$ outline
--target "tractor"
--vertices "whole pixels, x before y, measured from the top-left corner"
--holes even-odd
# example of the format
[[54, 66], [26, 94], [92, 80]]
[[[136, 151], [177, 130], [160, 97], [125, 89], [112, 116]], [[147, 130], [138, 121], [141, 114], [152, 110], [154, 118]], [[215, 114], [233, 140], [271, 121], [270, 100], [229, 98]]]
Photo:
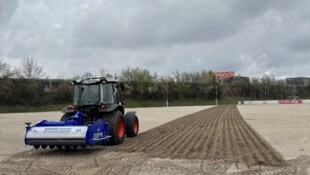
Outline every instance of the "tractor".
[[64, 148], [68, 149], [73, 148], [92, 146], [96, 144], [103, 144], [116, 145], [124, 143], [125, 135], [128, 137], [135, 137], [138, 135], [139, 127], [139, 121], [135, 111], [130, 111], [125, 114], [124, 105], [126, 104], [121, 101], [121, 93], [124, 89], [123, 84], [115, 80], [109, 80], [104, 77], [92, 77], [79, 80], [73, 80], [72, 83], [74, 86], [74, 94], [73, 105], [65, 107], [62, 111], [64, 113], [60, 120], [61, 121], [52, 121], [42, 120], [31, 126], [31, 123], [25, 123], [26, 125], [25, 144], [33, 146], [36, 150], [40, 148], [45, 149], [48, 147], [52, 149], [56, 147], [59, 149]]

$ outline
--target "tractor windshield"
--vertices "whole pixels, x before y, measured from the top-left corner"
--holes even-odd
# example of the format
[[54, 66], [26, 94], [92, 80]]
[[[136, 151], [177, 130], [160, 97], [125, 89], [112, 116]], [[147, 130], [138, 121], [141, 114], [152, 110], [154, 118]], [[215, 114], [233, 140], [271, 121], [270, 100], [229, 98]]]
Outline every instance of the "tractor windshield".
[[90, 105], [99, 104], [100, 100], [100, 92], [99, 85], [93, 84], [91, 85], [77, 85], [75, 86], [74, 99], [74, 105], [78, 105], [81, 106], [86, 105]]
[[102, 103], [107, 104], [112, 104], [114, 103], [114, 99], [115, 97], [116, 91], [115, 91], [112, 83], [107, 83], [109, 84], [105, 84], [101, 85], [102, 89], [101, 100], [102, 98]]

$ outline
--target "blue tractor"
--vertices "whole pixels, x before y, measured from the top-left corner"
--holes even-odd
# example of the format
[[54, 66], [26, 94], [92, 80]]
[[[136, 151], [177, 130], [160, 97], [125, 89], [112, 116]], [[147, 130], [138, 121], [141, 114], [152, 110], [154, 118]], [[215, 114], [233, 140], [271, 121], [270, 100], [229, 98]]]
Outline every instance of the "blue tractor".
[[117, 145], [124, 142], [125, 135], [128, 137], [135, 137], [138, 135], [139, 127], [139, 121], [135, 111], [125, 113], [124, 104], [121, 100], [122, 95], [120, 95], [124, 86], [120, 83], [114, 80], [109, 80], [104, 77], [94, 77], [71, 81], [74, 87], [74, 96], [73, 105], [67, 107], [62, 110], [64, 114], [59, 121], [52, 121], [42, 120], [31, 126], [31, 123], [26, 123], [25, 145], [31, 145], [36, 149], [42, 148], [45, 149], [48, 147], [52, 149], [56, 147], [59, 149], [63, 148], [74, 148], [91, 146], [104, 143], [106, 144]]

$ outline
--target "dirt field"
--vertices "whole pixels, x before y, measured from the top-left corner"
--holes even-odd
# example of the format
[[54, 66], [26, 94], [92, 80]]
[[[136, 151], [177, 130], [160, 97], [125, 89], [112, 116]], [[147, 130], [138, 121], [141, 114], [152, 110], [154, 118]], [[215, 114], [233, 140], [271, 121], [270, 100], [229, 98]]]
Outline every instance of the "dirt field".
[[[18, 120], [9, 120], [5, 117], [0, 115], [0, 121], [8, 123], [5, 126], [1, 124], [1, 147], [2, 160], [0, 163], [0, 172], [3, 174], [303, 174], [307, 174], [308, 167], [310, 163], [310, 159], [306, 153], [290, 160], [286, 159], [279, 150], [269, 144], [265, 139], [265, 132], [262, 136], [256, 132], [261, 123], [255, 124], [256, 117], [248, 118], [253, 115], [246, 106], [242, 106], [240, 110], [244, 112], [245, 120], [240, 114], [236, 106], [217, 106], [209, 109], [198, 107], [187, 115], [181, 118], [175, 113], [184, 109], [184, 107], [166, 109], [173, 117], [167, 117], [159, 116], [160, 112], [163, 112], [164, 108], [156, 108], [157, 113], [150, 110], [145, 111], [145, 114], [149, 113], [155, 117], [141, 119], [141, 128], [145, 122], [146, 128], [142, 128], [145, 132], [141, 133], [137, 138], [127, 139], [123, 145], [115, 146], [98, 146], [94, 148], [82, 150], [35, 150], [28, 147], [18, 145], [21, 141], [16, 139], [22, 139], [24, 132], [19, 128], [13, 128], [9, 126], [10, 122], [13, 126]], [[151, 130], [153, 121], [158, 126]], [[3, 129], [11, 131], [15, 130], [13, 134]], [[277, 128], [275, 124], [270, 130]], [[268, 117], [263, 121], [268, 122]], [[15, 144], [12, 149], [10, 144]], [[37, 117], [32, 117], [36, 121]], [[14, 151], [14, 147], [19, 150]]]
[[303, 105], [260, 105], [238, 106], [238, 108], [244, 119], [277, 150], [282, 153], [285, 159], [294, 159], [301, 155], [310, 155], [310, 104], [305, 104]]

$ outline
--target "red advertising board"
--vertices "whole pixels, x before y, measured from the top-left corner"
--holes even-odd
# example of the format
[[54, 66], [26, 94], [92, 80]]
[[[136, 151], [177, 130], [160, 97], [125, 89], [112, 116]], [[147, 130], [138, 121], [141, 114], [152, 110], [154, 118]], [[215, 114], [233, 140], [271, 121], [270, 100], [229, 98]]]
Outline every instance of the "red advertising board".
[[221, 79], [227, 79], [235, 77], [234, 76], [234, 71], [229, 71], [225, 72], [216, 72], [216, 76]]
[[279, 100], [279, 104], [303, 104], [303, 101], [301, 100]]

